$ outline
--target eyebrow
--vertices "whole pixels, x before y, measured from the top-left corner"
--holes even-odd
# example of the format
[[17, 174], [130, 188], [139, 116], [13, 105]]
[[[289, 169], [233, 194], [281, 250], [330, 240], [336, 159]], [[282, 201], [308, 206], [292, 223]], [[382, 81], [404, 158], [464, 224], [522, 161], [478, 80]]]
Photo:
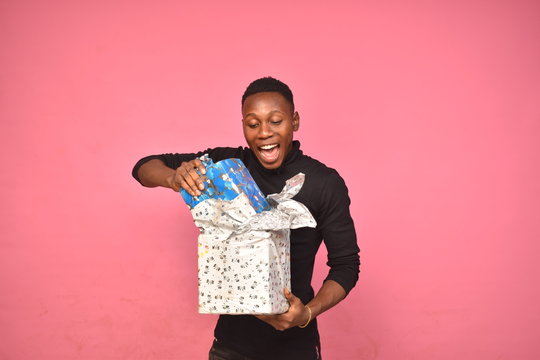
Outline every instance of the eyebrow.
[[[244, 118], [245, 118], [249, 116], [255, 116], [256, 118], [257, 114], [255, 113], [249, 113], [244, 116]], [[274, 110], [269, 113], [270, 114], [279, 113], [284, 114], [286, 114], [278, 110]]]

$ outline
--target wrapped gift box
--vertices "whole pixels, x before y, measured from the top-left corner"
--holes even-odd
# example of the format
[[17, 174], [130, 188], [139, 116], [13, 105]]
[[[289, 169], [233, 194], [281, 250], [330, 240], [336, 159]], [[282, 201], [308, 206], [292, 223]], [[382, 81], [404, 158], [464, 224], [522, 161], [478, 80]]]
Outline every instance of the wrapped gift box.
[[[290, 289], [290, 229], [308, 226], [315, 227], [316, 223], [309, 211], [304, 205], [291, 198], [299, 192], [304, 180], [304, 174], [299, 174], [288, 180], [282, 192], [264, 197], [241, 161], [237, 159], [227, 159], [215, 164], [203, 157], [203, 162], [207, 170], [203, 194], [195, 199], [182, 189], [182, 195], [189, 207], [195, 223], [200, 230], [198, 241], [199, 312], [219, 314], [276, 314], [286, 312], [289, 305], [283, 294], [284, 287]], [[231, 177], [230, 173], [242, 175]]]
[[233, 158], [220, 161], [215, 164], [206, 154], [200, 158], [206, 170], [206, 175], [199, 174], [205, 181], [205, 190], [198, 196], [192, 196], [181, 188], [181, 194], [188, 207], [191, 209], [204, 200], [212, 199], [232, 200], [242, 193], [246, 194], [253, 209], [258, 213], [265, 210], [269, 210], [270, 206], [265, 197], [253, 180], [249, 172], [241, 160]]

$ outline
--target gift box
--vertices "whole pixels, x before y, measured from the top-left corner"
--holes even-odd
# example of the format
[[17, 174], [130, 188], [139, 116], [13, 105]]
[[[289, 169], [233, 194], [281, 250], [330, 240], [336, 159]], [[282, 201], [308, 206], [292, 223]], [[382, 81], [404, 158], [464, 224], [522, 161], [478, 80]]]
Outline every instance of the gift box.
[[282, 192], [264, 197], [240, 159], [229, 159], [214, 163], [203, 157], [203, 163], [206, 168], [205, 189], [196, 200], [182, 189], [182, 195], [189, 207], [195, 223], [199, 229], [198, 250], [199, 312], [218, 314], [276, 314], [286, 312], [289, 305], [283, 294], [283, 288], [290, 289], [290, 229], [308, 226], [315, 227], [316, 223], [309, 211], [304, 205], [292, 199], [302, 187], [304, 180], [304, 174], [300, 173], [288, 180]]
[[199, 174], [204, 180], [205, 190], [198, 196], [192, 196], [181, 188], [181, 195], [188, 206], [191, 210], [202, 201], [213, 198], [215, 199], [232, 200], [242, 193], [246, 194], [251, 205], [257, 213], [271, 208], [269, 204], [241, 160], [233, 158], [224, 160], [214, 163], [207, 155], [203, 155], [200, 159], [206, 170], [206, 175]]

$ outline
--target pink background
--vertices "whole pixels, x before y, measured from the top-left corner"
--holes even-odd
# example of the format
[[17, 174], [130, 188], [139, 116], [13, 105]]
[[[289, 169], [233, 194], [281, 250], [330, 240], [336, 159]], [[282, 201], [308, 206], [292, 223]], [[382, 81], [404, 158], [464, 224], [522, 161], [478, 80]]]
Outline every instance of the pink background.
[[[129, 175], [137, 158], [154, 153], [197, 150], [210, 146], [244, 146], [240, 125], [240, 97], [249, 81], [270, 74], [290, 84], [302, 119], [298, 136], [306, 153], [338, 169], [348, 184], [361, 249], [362, 271], [358, 285], [343, 303], [320, 317], [324, 359], [536, 359], [540, 357], [540, 285], [537, 261], [540, 251], [540, 1], [302, 1], [244, 2], [116, 1], [5, 0], [0, 3], [0, 165], [0, 359], [205, 359], [216, 317], [197, 314], [195, 227], [180, 197], [167, 189], [143, 189]], [[314, 285], [317, 289], [326, 272], [324, 247], [319, 256]]]

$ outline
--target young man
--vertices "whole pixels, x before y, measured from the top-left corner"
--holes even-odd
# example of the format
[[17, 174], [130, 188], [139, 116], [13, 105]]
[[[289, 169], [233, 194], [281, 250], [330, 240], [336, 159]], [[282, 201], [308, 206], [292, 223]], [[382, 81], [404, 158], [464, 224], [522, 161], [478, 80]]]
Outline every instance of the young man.
[[[215, 329], [215, 340], [210, 352], [210, 360], [257, 360], [261, 359], [284, 360], [302, 360], [321, 359], [316, 317], [342, 300], [357, 282], [359, 270], [359, 257], [354, 226], [349, 210], [350, 201], [345, 183], [336, 171], [302, 153], [299, 141], [293, 141], [293, 133], [299, 129], [300, 117], [295, 109], [292, 93], [287, 85], [276, 79], [268, 77], [256, 80], [249, 85], [242, 98], [242, 123], [244, 135], [250, 148], [214, 148], [195, 153], [154, 155], [143, 158], [134, 166], [133, 175], [142, 185], [149, 187], [162, 186], [178, 191], [182, 187], [193, 195], [199, 194], [204, 187], [196, 169], [204, 173], [204, 168], [198, 157], [206, 153], [216, 162], [228, 158], [238, 158], [242, 160], [265, 195], [280, 192], [286, 180], [300, 172], [305, 173], [305, 183], [294, 199], [307, 206], [317, 222], [317, 228], [302, 228], [291, 231], [291, 289], [284, 289], [284, 294], [291, 306], [286, 313], [278, 315], [221, 315]], [[323, 239], [328, 251], [329, 274], [316, 295], [311, 285], [315, 256]]]

